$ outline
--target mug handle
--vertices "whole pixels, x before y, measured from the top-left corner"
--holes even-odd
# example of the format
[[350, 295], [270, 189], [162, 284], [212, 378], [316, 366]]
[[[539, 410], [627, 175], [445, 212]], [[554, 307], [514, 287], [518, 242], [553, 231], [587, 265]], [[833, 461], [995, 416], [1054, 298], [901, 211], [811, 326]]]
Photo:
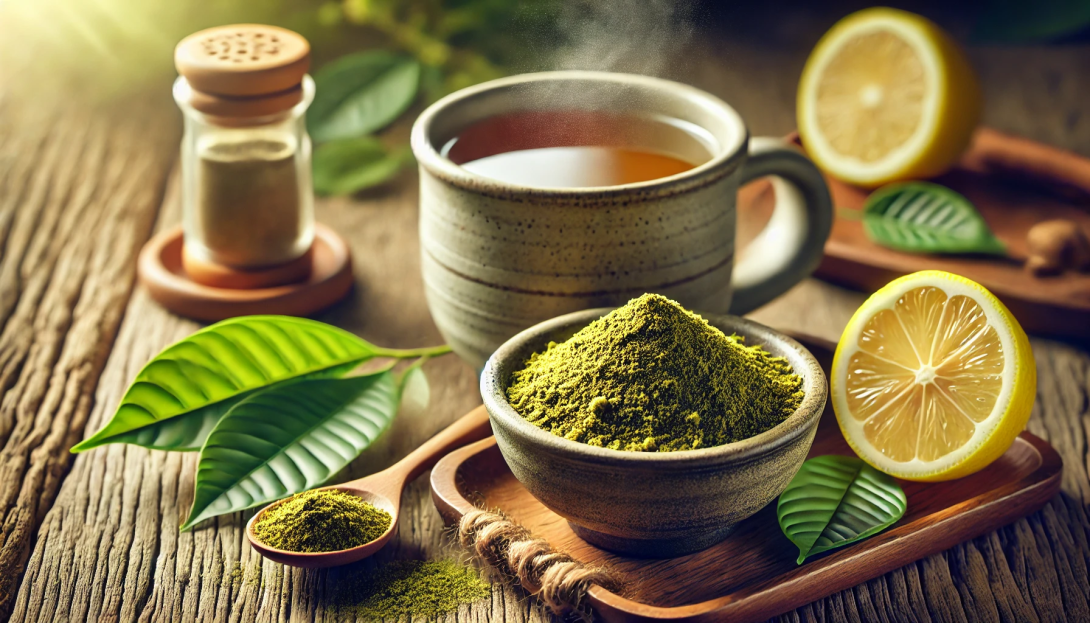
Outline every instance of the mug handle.
[[764, 228], [736, 260], [732, 276], [733, 292], [730, 314], [741, 315], [751, 311], [775, 298], [812, 273], [820, 262], [833, 220], [832, 200], [825, 182], [818, 168], [798, 150], [781, 140], [768, 137], [759, 137], [750, 139], [748, 159], [741, 169], [739, 187], [760, 177], [771, 176], [775, 197], [775, 206], [772, 216]]

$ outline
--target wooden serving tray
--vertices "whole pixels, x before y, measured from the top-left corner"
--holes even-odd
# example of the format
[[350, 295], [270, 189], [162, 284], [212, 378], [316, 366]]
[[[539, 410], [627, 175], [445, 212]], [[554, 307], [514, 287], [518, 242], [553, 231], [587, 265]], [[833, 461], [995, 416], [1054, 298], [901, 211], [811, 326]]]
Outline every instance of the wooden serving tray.
[[[589, 602], [605, 621], [761, 621], [858, 584], [995, 529], [1041, 508], [1059, 490], [1062, 460], [1048, 443], [1025, 431], [1007, 453], [985, 470], [960, 480], [934, 484], [900, 482], [908, 497], [908, 513], [888, 530], [863, 541], [796, 565], [797, 549], [779, 530], [774, 502], [743, 523], [726, 541], [701, 552], [673, 559], [641, 559], [618, 556], [589, 545], [574, 534], [565, 520], [540, 504], [510, 473], [492, 437], [452, 452], [437, 464], [431, 475], [432, 497], [445, 520], [452, 524], [473, 507], [498, 508], [561, 551], [565, 551], [582, 562], [609, 566], [625, 586], [620, 595], [595, 585], [589, 593]], [[827, 404], [810, 455], [853, 454], [840, 432], [831, 409]], [[818, 339], [796, 336], [828, 369], [834, 345]]]
[[[1027, 255], [1026, 233], [1035, 223], [1052, 219], [1067, 219], [1077, 222], [1090, 234], [1090, 159], [1035, 142], [984, 128], [978, 130], [970, 148], [953, 170], [931, 180], [960, 192], [973, 202], [998, 238], [1005, 243], [1014, 259], [954, 255], [938, 256], [899, 252], [876, 245], [867, 238], [861, 221], [843, 217], [846, 211], [861, 210], [870, 192], [826, 176], [837, 212], [822, 262], [815, 275], [823, 279], [872, 293], [893, 279], [919, 270], [940, 269], [959, 274], [982, 284], [1002, 299], [1029, 333], [1090, 340], [1090, 274], [1069, 273], [1057, 276], [1035, 277], [1023, 269], [1022, 262]], [[746, 220], [767, 220], [774, 200], [767, 181], [750, 185], [739, 195], [739, 231], [759, 229], [759, 225], [741, 223]], [[788, 138], [798, 143], [797, 133]]]

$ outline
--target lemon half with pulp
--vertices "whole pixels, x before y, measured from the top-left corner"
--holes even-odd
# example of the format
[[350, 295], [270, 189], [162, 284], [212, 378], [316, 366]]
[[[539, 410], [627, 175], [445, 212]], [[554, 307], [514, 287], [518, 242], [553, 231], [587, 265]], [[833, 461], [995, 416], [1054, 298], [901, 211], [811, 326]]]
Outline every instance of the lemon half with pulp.
[[797, 120], [802, 143], [813, 160], [824, 170], [846, 182], [873, 188], [892, 181], [936, 176], [953, 164], [967, 147], [982, 110], [978, 83], [963, 53], [946, 33], [926, 18], [907, 12], [881, 7], [859, 11], [841, 20], [823, 36], [808, 59], [798, 88]]
[[1006, 307], [984, 287], [966, 278], [940, 271], [923, 271], [897, 279], [876, 292], [859, 308], [846, 327], [836, 351], [831, 376], [831, 398], [841, 430], [854, 451], [873, 467], [896, 477], [911, 480], [936, 481], [962, 477], [982, 469], [1005, 453], [1025, 426], [1031, 412], [1036, 390], [1036, 368], [1027, 336]]

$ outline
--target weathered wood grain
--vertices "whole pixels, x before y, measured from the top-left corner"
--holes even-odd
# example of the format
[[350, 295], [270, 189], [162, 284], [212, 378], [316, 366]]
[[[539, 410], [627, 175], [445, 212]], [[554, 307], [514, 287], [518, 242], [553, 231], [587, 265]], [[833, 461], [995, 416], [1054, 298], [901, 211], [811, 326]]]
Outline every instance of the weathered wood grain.
[[[285, 620], [329, 620], [336, 615], [325, 611], [325, 603], [342, 572], [315, 572], [291, 569], [262, 559], [246, 544], [242, 529], [249, 512], [223, 517], [184, 534], [177, 531], [191, 501], [197, 454], [167, 453], [126, 446], [109, 446], [80, 455], [42, 526], [12, 620], [280, 621]], [[423, 305], [415, 238], [415, 197], [407, 184], [403, 193], [365, 203], [333, 200], [319, 209], [319, 220], [349, 235], [356, 253], [357, 288], [348, 299], [321, 318], [348, 328], [381, 345], [407, 347], [438, 343], [440, 339]], [[365, 475], [390, 464], [478, 403], [474, 371], [451, 356], [426, 364], [431, 388], [431, 405], [424, 411], [403, 410], [390, 431], [346, 470], [343, 479]], [[87, 430], [95, 430], [112, 412], [131, 377], [163, 347], [197, 329], [199, 325], [164, 312], [140, 290], [132, 298], [112, 354], [101, 377]], [[398, 539], [380, 558], [441, 554], [444, 528], [429, 499], [424, 478], [410, 490]], [[536, 606], [521, 593], [496, 584], [492, 600], [462, 610], [456, 620], [496, 620], [500, 611], [511, 621], [543, 620]], [[172, 187], [159, 227], [177, 223], [177, 192]]]
[[163, 115], [165, 101], [133, 103], [111, 112], [93, 113], [74, 106], [61, 109], [44, 109], [6, 97], [0, 109], [0, 162], [5, 163], [0, 190], [0, 326], [0, 474], [0, 544], [0, 618], [9, 614], [39, 523], [49, 509], [72, 460], [67, 448], [79, 437], [91, 408], [93, 393], [130, 294], [135, 256], [150, 230], [172, 156], [175, 130]]
[[[191, 497], [196, 456], [111, 446], [70, 459], [66, 448], [110, 414], [131, 377], [162, 347], [198, 326], [167, 314], [138, 290], [130, 297], [133, 255], [151, 228], [177, 138], [176, 113], [168, 100], [151, 109], [81, 116], [11, 102], [9, 93], [0, 103], [0, 460], [0, 612], [15, 621], [253, 621], [343, 621], [324, 607], [341, 572], [302, 572], [262, 561], [246, 544], [240, 528], [248, 513], [225, 517], [182, 535], [177, 530]], [[1039, 375], [1038, 403], [1029, 428], [1055, 445], [1066, 463], [1063, 493], [1039, 513], [995, 532], [780, 617], [781, 621], [1090, 621], [1090, 452], [1090, 355], [1087, 350], [1053, 341], [1034, 339]], [[351, 239], [359, 285], [350, 299], [321, 317], [386, 346], [419, 346], [439, 341], [423, 302], [416, 237], [415, 176], [407, 173], [393, 185], [358, 198], [322, 202], [318, 218]], [[794, 16], [727, 30], [676, 68], [677, 75], [736, 104], [755, 134], [784, 134], [793, 127], [794, 86], [807, 50], [833, 19], [815, 5]], [[988, 98], [986, 124], [1090, 155], [1090, 45], [971, 50]], [[455, 359], [448, 358], [428, 364], [433, 399], [427, 412], [401, 414], [393, 430], [347, 470], [346, 479], [388, 464], [478, 402], [474, 373]], [[864, 295], [809, 280], [754, 315], [758, 320], [835, 340]], [[401, 537], [383, 557], [436, 555], [441, 549], [441, 526], [422, 479], [407, 493]], [[449, 621], [542, 621], [548, 618], [521, 591], [496, 585], [491, 598], [445, 618]], [[168, 192], [158, 227], [178, 221], [176, 197]]]

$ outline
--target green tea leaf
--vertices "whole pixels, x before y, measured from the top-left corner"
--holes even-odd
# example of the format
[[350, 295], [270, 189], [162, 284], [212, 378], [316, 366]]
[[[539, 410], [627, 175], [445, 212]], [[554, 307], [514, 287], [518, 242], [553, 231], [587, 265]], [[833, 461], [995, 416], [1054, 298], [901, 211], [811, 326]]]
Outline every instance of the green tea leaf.
[[[133, 443], [163, 449], [192, 448], [228, 405], [204, 409], [278, 382], [325, 371], [333, 375], [343, 374], [360, 363], [384, 352], [351, 333], [317, 321], [285, 316], [246, 316], [226, 320], [203, 329], [165, 349], [138, 373], [109, 422], [91, 437], [72, 448], [75, 453], [109, 443]], [[167, 426], [168, 421], [193, 413], [183, 422]]]
[[340, 140], [321, 145], [315, 150], [313, 158], [313, 181], [315, 192], [326, 195], [347, 195], [382, 183], [393, 177], [406, 163], [411, 161], [408, 150], [390, 154], [379, 140], [373, 137], [360, 137], [360, 138]]
[[257, 506], [318, 486], [342, 469], [377, 438], [389, 426], [398, 409], [399, 387], [392, 372], [383, 371], [369, 375], [337, 379], [309, 379], [287, 383], [256, 393], [240, 402], [223, 417], [209, 435], [201, 451], [191, 512], [181, 530], [186, 530], [205, 519]]
[[407, 109], [415, 97], [418, 87], [421, 69], [419, 63], [411, 58], [384, 51], [365, 51], [344, 56], [325, 66], [314, 75], [316, 88], [315, 97], [307, 116], [308, 129], [312, 138], [318, 142], [360, 137], [383, 128]]
[[181, 415], [157, 422], [112, 437], [105, 443], [123, 443], [141, 446], [149, 449], [179, 451], [199, 451], [210, 432], [225, 413], [249, 393], [223, 400]]
[[872, 193], [864, 207], [863, 222], [867, 236], [875, 243], [895, 250], [918, 253], [976, 253], [1006, 255], [1006, 248], [994, 235], [976, 209], [964, 196], [943, 186], [924, 182], [908, 182], [888, 185]]
[[802, 563], [807, 557], [861, 540], [884, 530], [903, 516], [907, 507], [907, 497], [893, 478], [876, 470], [857, 458], [837, 455], [824, 455], [806, 461], [780, 497], [777, 506], [777, 515], [782, 532], [799, 548], [798, 564]]
[[[151, 449], [173, 451], [199, 451], [203, 445], [207, 436], [224, 414], [245, 397], [264, 388], [259, 388], [187, 413], [154, 423], [110, 438], [108, 443], [126, 443]], [[343, 365], [336, 366], [307, 375], [299, 378], [339, 378], [359, 365], [359, 362], [353, 361]], [[280, 383], [292, 382], [288, 380]]]

